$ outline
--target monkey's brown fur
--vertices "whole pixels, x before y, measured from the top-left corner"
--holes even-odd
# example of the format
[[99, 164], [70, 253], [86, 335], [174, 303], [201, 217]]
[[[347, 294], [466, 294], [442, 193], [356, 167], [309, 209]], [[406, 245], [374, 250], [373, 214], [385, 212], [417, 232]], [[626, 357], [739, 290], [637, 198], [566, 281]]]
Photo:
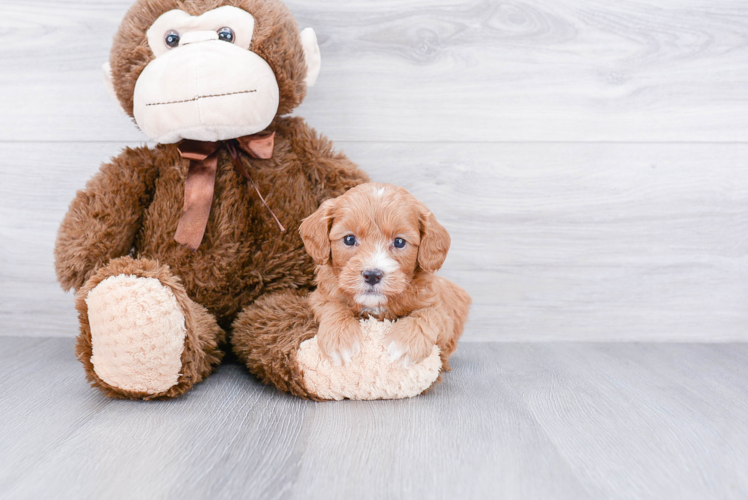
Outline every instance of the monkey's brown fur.
[[321, 400], [318, 396], [306, 390], [302, 382], [302, 374], [296, 361], [296, 357], [300, 344], [316, 335], [318, 328], [306, 292], [283, 292], [262, 297], [240, 314], [234, 324], [233, 350], [237, 355], [259, 379], [268, 384], [275, 385], [278, 389], [306, 399]]
[[[76, 289], [81, 328], [77, 351], [91, 382], [110, 396], [136, 399], [172, 397], [182, 393], [209, 374], [223, 357], [218, 347], [239, 312], [261, 296], [285, 290], [305, 290], [312, 287], [314, 264], [304, 250], [298, 231], [300, 221], [315, 211], [321, 202], [367, 180], [367, 176], [342, 154], [334, 152], [330, 141], [319, 135], [301, 119], [285, 117], [304, 98], [306, 67], [296, 24], [286, 7], [278, 0], [139, 0], [129, 11], [115, 39], [111, 55], [114, 86], [122, 105], [132, 115], [132, 94], [137, 77], [153, 56], [146, 42], [145, 32], [160, 14], [178, 7], [194, 15], [225, 4], [244, 8], [256, 18], [256, 30], [251, 49], [264, 58], [275, 72], [281, 95], [280, 109], [268, 130], [277, 133], [273, 159], [259, 160], [243, 155], [243, 163], [287, 231], [282, 235], [269, 213], [233, 165], [224, 146], [220, 149], [213, 202], [204, 239], [195, 253], [173, 241], [182, 210], [188, 161], [181, 159], [175, 144], [126, 149], [98, 172], [76, 196], [60, 228], [55, 249], [57, 277], [65, 290]], [[95, 375], [91, 362], [91, 336], [85, 301], [88, 292], [106, 277], [120, 274], [154, 277], [174, 293], [185, 317], [187, 330], [180, 383], [162, 394], [147, 395], [125, 391], [107, 385]], [[293, 356], [292, 348], [304, 339], [300, 338], [278, 346], [277, 357]], [[247, 321], [265, 322], [256, 309], [236, 325], [237, 332], [247, 328]], [[268, 378], [260, 366], [249, 365], [264, 380], [282, 384], [281, 378]], [[242, 347], [236, 350], [248, 364], [253, 354]], [[306, 336], [306, 316], [300, 313], [299, 321]], [[260, 341], [274, 342], [272, 336]], [[267, 300], [282, 301], [284, 296]]]
[[[161, 399], [174, 397], [183, 393], [196, 383], [204, 379], [223, 358], [223, 354], [218, 345], [225, 341], [225, 334], [217, 324], [215, 318], [202, 306], [191, 300], [185, 291], [179, 279], [173, 276], [168, 267], [149, 259], [133, 259], [127, 256], [110, 261], [108, 265], [100, 269], [86, 283], [76, 296], [76, 307], [79, 313], [81, 329], [76, 348], [76, 355], [84, 364], [89, 380], [110, 397], [127, 397], [133, 399]], [[90, 327], [88, 321], [88, 312], [85, 299], [89, 292], [104, 279], [123, 274], [157, 279], [171, 290], [184, 314], [186, 330], [185, 347], [181, 357], [182, 368], [178, 383], [162, 394], [154, 395], [112, 387], [97, 376], [90, 361], [92, 352]]]

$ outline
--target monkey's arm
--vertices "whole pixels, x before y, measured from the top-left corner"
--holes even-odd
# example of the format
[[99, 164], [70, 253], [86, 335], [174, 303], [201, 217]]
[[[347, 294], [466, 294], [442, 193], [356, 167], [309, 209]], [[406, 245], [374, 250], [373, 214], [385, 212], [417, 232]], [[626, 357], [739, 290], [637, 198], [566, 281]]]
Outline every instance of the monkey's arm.
[[334, 198], [343, 194], [348, 190], [360, 184], [368, 182], [370, 180], [367, 174], [362, 170], [344, 154], [339, 152], [335, 152], [330, 149], [324, 149], [317, 157], [316, 165], [320, 176], [320, 181], [317, 186], [317, 197], [320, 204], [327, 199]]
[[58, 279], [64, 290], [79, 289], [97, 268], [107, 263], [110, 259], [126, 255], [130, 252], [136, 234], [140, 226], [141, 216], [151, 201], [153, 187], [157, 174], [154, 151], [144, 148], [131, 149], [127, 147], [120, 155], [101, 167], [100, 171], [87, 183], [85, 189], [78, 191], [59, 229], [55, 246], [55, 266]]
[[310, 127], [300, 118], [291, 118], [283, 125], [287, 127], [287, 132], [293, 139], [294, 148], [296, 153], [302, 160], [312, 185], [313, 193], [316, 199], [317, 206], [325, 200], [339, 196], [351, 188], [369, 181], [369, 176], [344, 154], [335, 150], [333, 142]]

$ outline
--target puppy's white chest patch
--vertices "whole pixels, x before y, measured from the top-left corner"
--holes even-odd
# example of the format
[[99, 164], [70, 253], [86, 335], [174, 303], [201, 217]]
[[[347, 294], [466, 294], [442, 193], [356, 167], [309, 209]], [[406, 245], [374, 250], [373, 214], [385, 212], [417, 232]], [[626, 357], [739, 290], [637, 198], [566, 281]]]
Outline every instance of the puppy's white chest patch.
[[362, 307], [361, 312], [362, 314], [366, 314], [374, 316], [376, 316], [384, 314], [387, 312], [387, 308], [384, 306], [377, 306], [375, 307]]

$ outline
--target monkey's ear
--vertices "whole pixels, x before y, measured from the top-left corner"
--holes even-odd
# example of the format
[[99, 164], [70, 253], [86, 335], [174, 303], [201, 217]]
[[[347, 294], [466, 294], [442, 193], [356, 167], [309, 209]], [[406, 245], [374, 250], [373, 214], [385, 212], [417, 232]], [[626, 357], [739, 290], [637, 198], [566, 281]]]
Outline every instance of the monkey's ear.
[[307, 74], [305, 80], [307, 87], [312, 87], [315, 85], [321, 69], [321, 56], [316, 34], [312, 28], [306, 28], [300, 33], [301, 41], [304, 52], [305, 60], [307, 67]]
[[110, 62], [107, 61], [102, 67], [103, 77], [105, 85], [107, 92], [113, 100], [117, 103], [120, 110], [124, 111], [121, 107], [121, 105], [114, 89], [112, 73]]
[[332, 221], [332, 212], [335, 203], [335, 199], [331, 199], [326, 201], [311, 215], [302, 221], [299, 231], [306, 250], [317, 265], [324, 265], [329, 262], [331, 249], [329, 234]]

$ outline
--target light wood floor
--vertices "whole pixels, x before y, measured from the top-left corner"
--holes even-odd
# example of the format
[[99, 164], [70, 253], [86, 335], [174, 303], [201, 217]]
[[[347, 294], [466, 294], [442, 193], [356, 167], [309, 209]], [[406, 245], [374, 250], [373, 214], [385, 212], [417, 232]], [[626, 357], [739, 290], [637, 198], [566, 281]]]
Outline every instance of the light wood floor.
[[257, 382], [239, 365], [226, 365], [184, 397], [166, 402], [111, 401], [85, 384], [82, 367], [73, 355], [73, 339], [37, 339], [0, 337], [0, 499], [54, 499], [338, 498], [635, 499], [745, 499], [748, 493], [748, 344], [527, 343], [469, 343], [461, 346], [454, 358], [454, 369], [431, 394], [404, 401], [314, 403], [287, 396]]

